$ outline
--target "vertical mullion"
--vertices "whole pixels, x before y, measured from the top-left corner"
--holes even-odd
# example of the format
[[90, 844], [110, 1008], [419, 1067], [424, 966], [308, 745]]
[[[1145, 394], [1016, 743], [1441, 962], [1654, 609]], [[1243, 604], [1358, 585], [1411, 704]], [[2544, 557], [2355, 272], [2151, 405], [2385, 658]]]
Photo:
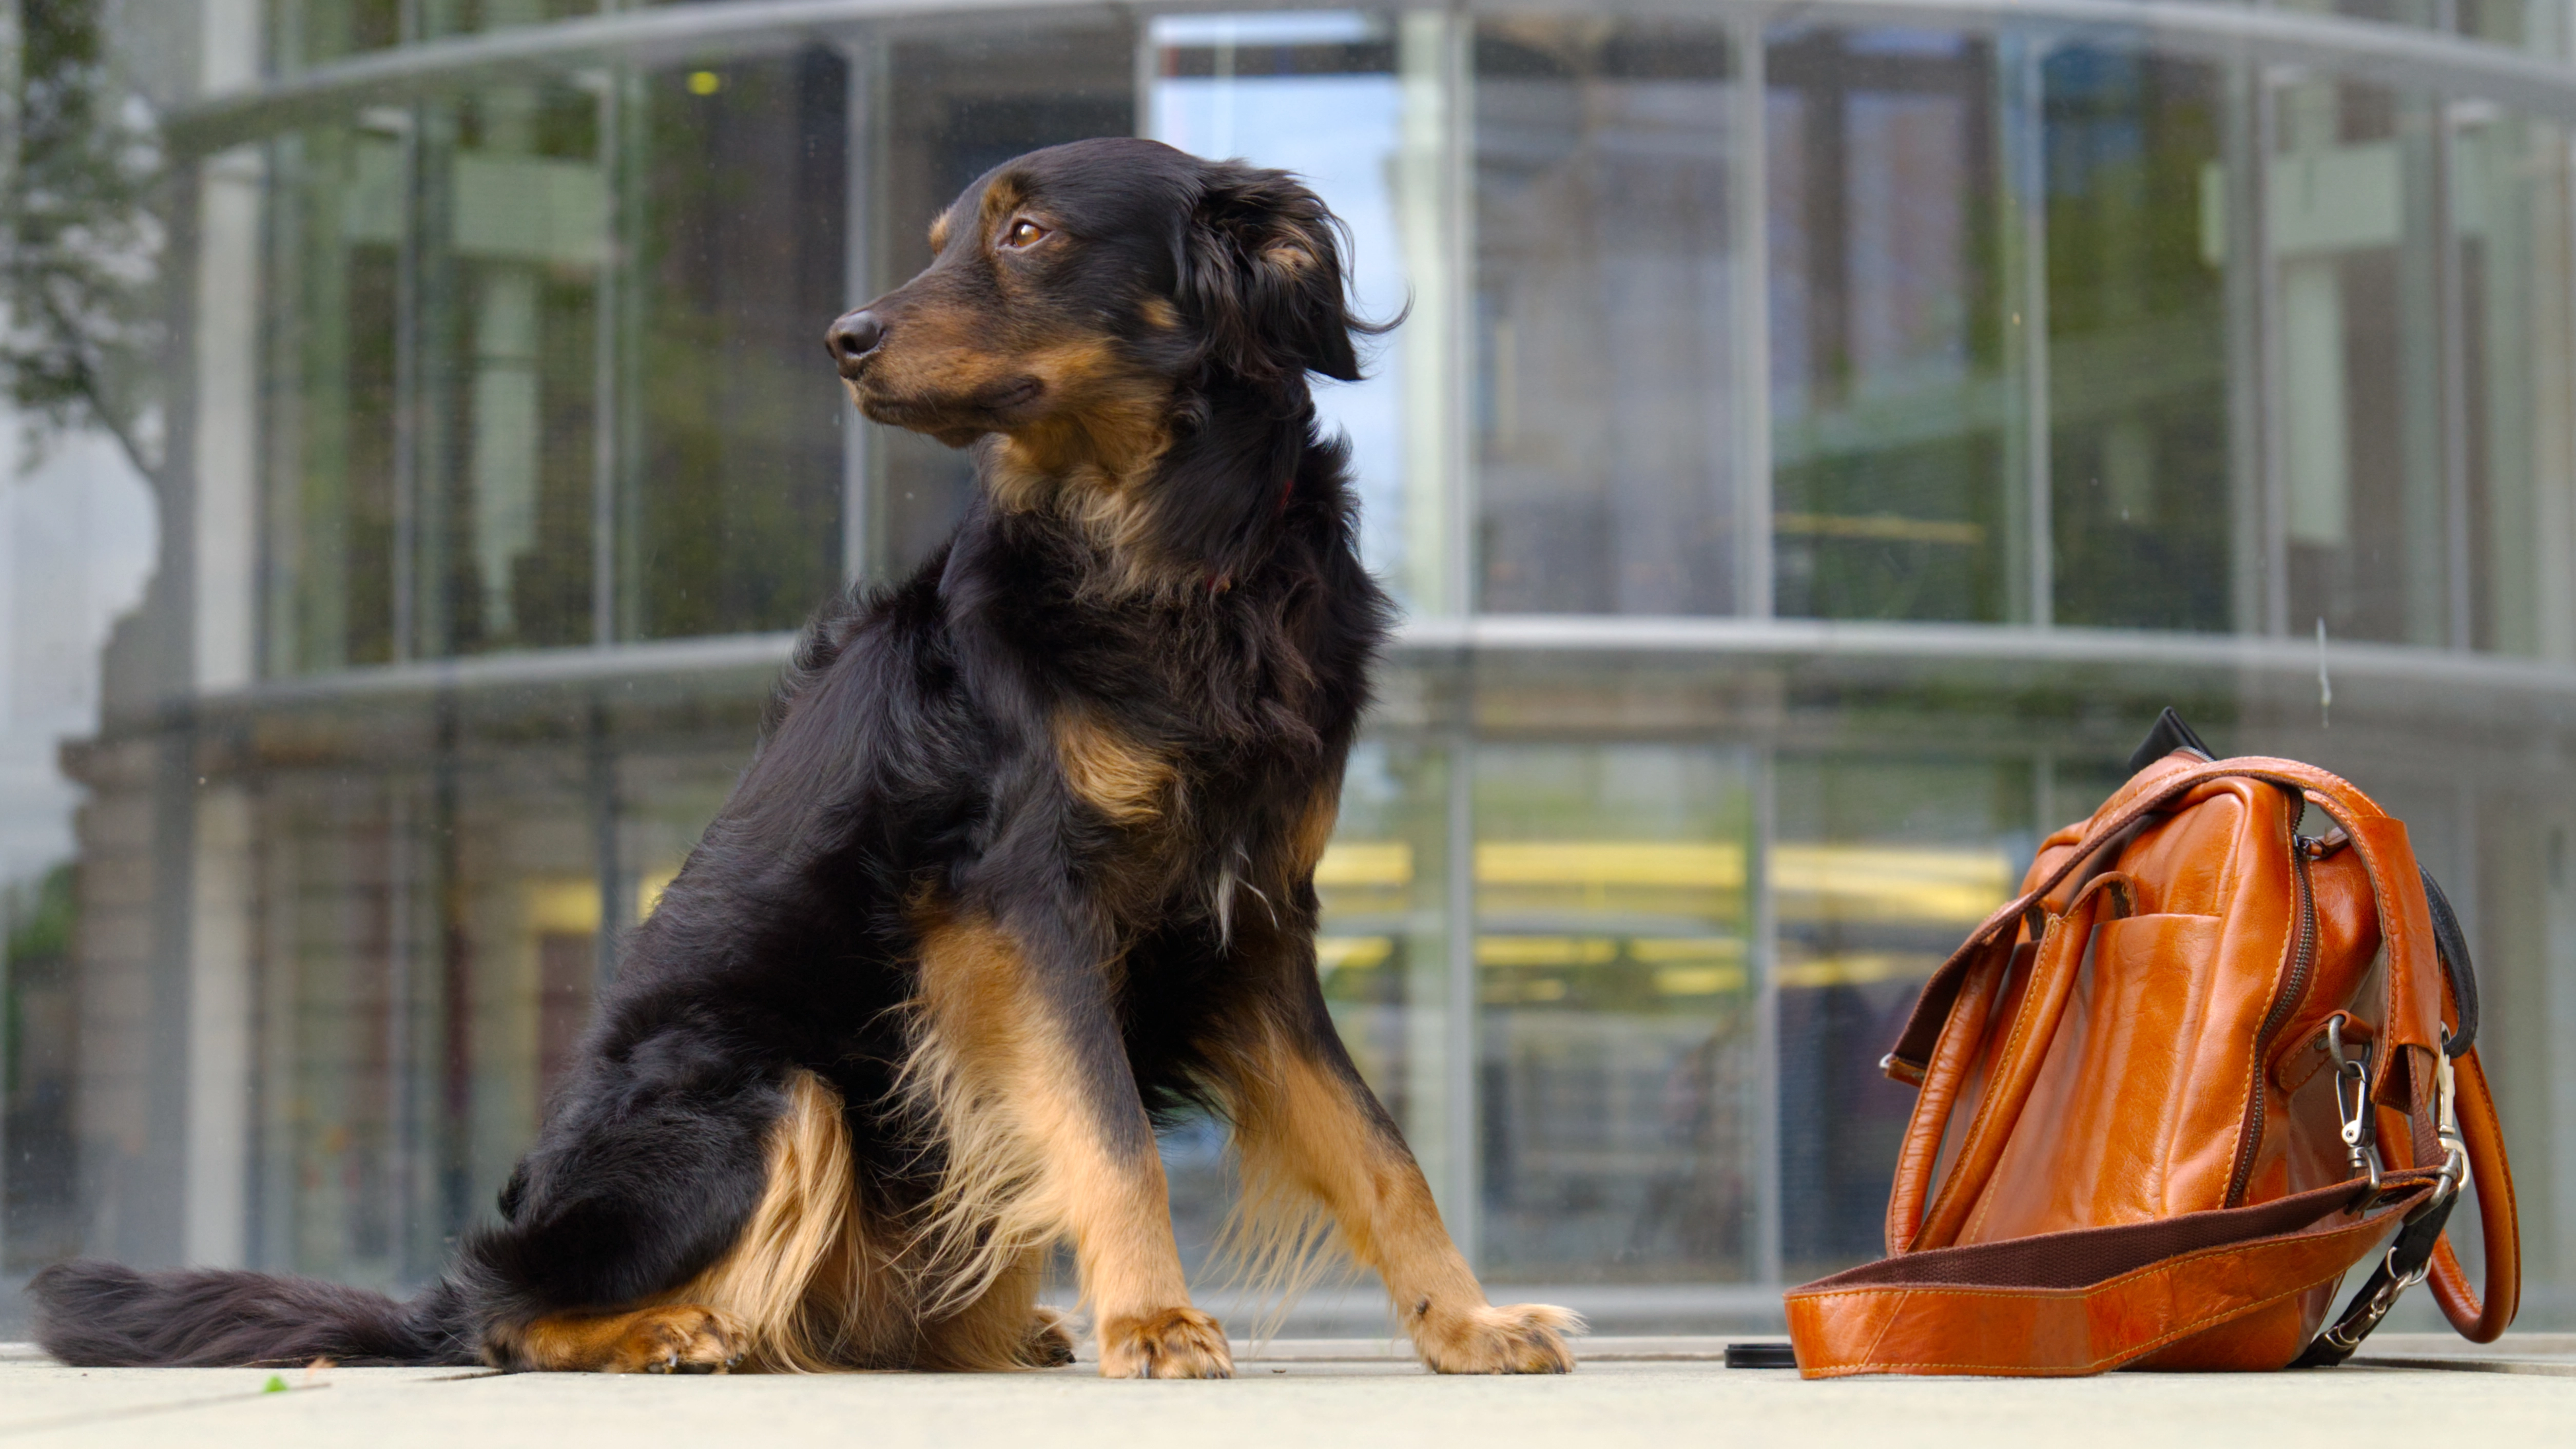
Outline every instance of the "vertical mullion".
[[2231, 625], [2238, 633], [2280, 635], [2286, 628], [2287, 603], [2283, 498], [2286, 485], [2282, 458], [2278, 321], [2269, 284], [2268, 163], [2270, 152], [2270, 87], [2262, 66], [2241, 60], [2231, 65], [2226, 83], [2228, 97], [2221, 157], [2222, 285], [2225, 299], [2230, 449]]
[[2455, 194], [2460, 132], [2447, 99], [2437, 94], [2428, 103], [2428, 122], [2432, 127], [2432, 226], [2438, 304], [2437, 337], [2439, 347], [2441, 472], [2445, 550], [2447, 638], [2450, 649], [2465, 651], [2475, 647], [2472, 588], [2469, 492], [2466, 290]]
[[597, 105], [598, 144], [597, 161], [607, 199], [606, 230], [593, 285], [593, 458], [591, 506], [592, 642], [597, 647], [614, 643], [617, 635], [617, 483], [621, 465], [620, 410], [627, 402], [620, 387], [621, 307], [630, 219], [623, 173], [624, 61], [608, 64]]
[[1751, 917], [1747, 950], [1753, 967], [1755, 1031], [1752, 1150], [1754, 1183], [1753, 1278], [1758, 1285], [1778, 1285], [1785, 1281], [1782, 1112], [1777, 913], [1769, 867], [1777, 825], [1774, 751], [1766, 745], [1752, 752], [1752, 802], [1745, 886]]
[[1767, 130], [1767, 66], [1764, 12], [1738, 12], [1730, 26], [1735, 82], [1730, 145], [1732, 261], [1735, 325], [1735, 507], [1738, 613], [1748, 618], [1770, 618], [1774, 612], [1772, 517], [1773, 501], [1770, 391]]
[[1449, 737], [1445, 821], [1444, 910], [1448, 923], [1443, 1025], [1443, 1160], [1446, 1166], [1438, 1194], [1450, 1234], [1469, 1263], [1478, 1262], [1481, 1233], [1478, 991], [1477, 987], [1474, 792], [1476, 757], [1471, 669], [1454, 702], [1459, 718]]
[[1997, 36], [1996, 57], [2005, 240], [2006, 386], [2012, 398], [2006, 456], [2020, 465], [2006, 469], [2007, 517], [2018, 527], [2006, 529], [2020, 556], [2006, 560], [2007, 577], [2019, 575], [2018, 622], [2045, 628], [2053, 622], [2053, 566], [2051, 528], [2045, 165], [2044, 137], [2044, 63], [2051, 42], [2045, 37], [2008, 29]]
[[[876, 107], [882, 87], [878, 67], [883, 48], [871, 31], [845, 36], [839, 47], [847, 69], [845, 196], [845, 275], [843, 307], [855, 307], [873, 296], [875, 246], [871, 223], [875, 212], [874, 189], [879, 172], [876, 149], [881, 132]], [[864, 582], [871, 570], [874, 439], [870, 423], [851, 406], [842, 408], [842, 571], [845, 586]]]

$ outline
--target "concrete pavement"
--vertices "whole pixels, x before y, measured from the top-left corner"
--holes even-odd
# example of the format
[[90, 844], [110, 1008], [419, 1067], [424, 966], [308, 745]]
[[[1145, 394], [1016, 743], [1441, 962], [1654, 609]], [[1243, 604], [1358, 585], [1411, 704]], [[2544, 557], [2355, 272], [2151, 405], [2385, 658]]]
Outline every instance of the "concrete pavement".
[[419, 1444], [568, 1449], [645, 1443], [858, 1446], [1045, 1446], [1049, 1449], [1159, 1449], [1163, 1446], [1449, 1446], [1902, 1445], [1906, 1449], [2024, 1445], [2353, 1446], [2360, 1444], [2576, 1444], [2576, 1335], [2522, 1335], [2487, 1351], [2424, 1334], [2372, 1342], [2377, 1365], [2284, 1375], [2117, 1375], [2075, 1381], [1874, 1379], [1806, 1384], [1789, 1372], [1724, 1369], [1715, 1339], [1591, 1339], [1582, 1369], [1568, 1378], [1440, 1378], [1423, 1373], [1384, 1341], [1281, 1341], [1258, 1356], [1243, 1345], [1236, 1380], [1198, 1383], [1101, 1382], [1084, 1365], [1058, 1372], [995, 1376], [913, 1375], [682, 1378], [488, 1374], [450, 1370], [73, 1370], [22, 1352], [0, 1357], [0, 1444], [275, 1449], [398, 1449]]

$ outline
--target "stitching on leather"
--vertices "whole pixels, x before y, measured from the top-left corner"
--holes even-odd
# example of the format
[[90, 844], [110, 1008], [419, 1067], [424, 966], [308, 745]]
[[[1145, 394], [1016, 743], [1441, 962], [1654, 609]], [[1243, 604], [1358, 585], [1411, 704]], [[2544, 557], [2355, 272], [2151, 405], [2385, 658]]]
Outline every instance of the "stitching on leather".
[[1784, 1298], [1801, 1304], [1895, 1293], [1908, 1294], [1938, 1292], [1945, 1296], [2079, 1301], [2117, 1287], [2169, 1274], [2204, 1259], [2240, 1253], [2258, 1245], [2306, 1242], [2322, 1243], [2347, 1235], [2365, 1235], [2364, 1229], [2384, 1230], [2397, 1208], [2324, 1230], [2308, 1229], [2200, 1249], [2179, 1257], [2155, 1262], [2096, 1283], [2068, 1289], [1981, 1288], [1969, 1285], [1905, 1284], [1872, 1285], [1809, 1294], [1789, 1293]]
[[[2099, 1373], [2148, 1354], [2160, 1348], [2303, 1293], [2342, 1275], [2347, 1269], [2265, 1298], [2175, 1327], [2160, 1337], [2078, 1366], [2056, 1366], [2013, 1373], [2011, 1366], [1988, 1363], [1960, 1363], [1941, 1361], [1857, 1361], [1847, 1366], [1819, 1370], [1814, 1377], [1845, 1376], [1872, 1370], [1926, 1368], [1956, 1369], [2009, 1376], [2083, 1376]], [[1872, 1350], [1886, 1336], [1884, 1328], [1872, 1344]]]
[[[1953, 1174], [1927, 1207], [1924, 1215], [1926, 1223], [1938, 1220], [1957, 1183], [1957, 1171], [1968, 1163], [1970, 1148], [1977, 1146], [1998, 1100], [1997, 1087], [2002, 1085], [2001, 1077], [1992, 1079], [1962, 1142], [1960, 1160], [1953, 1168]], [[2039, 967], [2047, 952], [2049, 942], [2060, 935], [2068, 917], [2053, 918], [2033, 954], [2032, 979], [2026, 986], [2021, 1010], [2017, 1014], [2002, 1050], [1995, 1059], [2000, 1064], [2011, 1058], [2038, 1003], [2030, 992], [2038, 983]]]

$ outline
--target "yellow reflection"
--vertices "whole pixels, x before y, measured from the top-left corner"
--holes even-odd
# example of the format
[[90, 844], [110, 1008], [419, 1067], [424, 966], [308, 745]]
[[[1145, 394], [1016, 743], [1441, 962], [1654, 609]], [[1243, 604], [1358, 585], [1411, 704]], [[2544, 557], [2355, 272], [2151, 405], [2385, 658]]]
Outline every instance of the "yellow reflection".
[[1741, 959], [1745, 950], [1744, 941], [1731, 937], [1686, 937], [1682, 938], [1636, 938], [1629, 941], [1629, 952], [1634, 959], [1649, 964]]
[[1749, 977], [1742, 966], [1664, 967], [1653, 972], [1654, 988], [1663, 995], [1707, 995], [1736, 992], [1745, 988]]
[[1318, 888], [1369, 886], [1401, 886], [1411, 883], [1413, 871], [1412, 848], [1403, 842], [1334, 841], [1328, 847], [1316, 866], [1315, 882]]
[[649, 917], [663, 894], [678, 872], [678, 868], [674, 866], [653, 869], [639, 877], [636, 906], [637, 910], [636, 920], [640, 922]]
[[1784, 964], [1775, 969], [1775, 980], [1784, 988], [1861, 985], [1884, 981], [1916, 979], [1929, 975], [1939, 964], [1939, 958], [1924, 955], [1852, 954]]
[[1476, 943], [1476, 959], [1480, 966], [1517, 967], [1607, 964], [1618, 956], [1618, 942], [1609, 938], [1577, 938], [1558, 936], [1480, 936]]
[[[2009, 895], [2012, 865], [1999, 849], [1793, 844], [1774, 846], [1767, 863], [1783, 921], [1877, 920], [1963, 926], [1979, 922]], [[1477, 884], [1494, 890], [1577, 890], [1602, 906], [1612, 890], [1742, 891], [1748, 881], [1747, 852], [1740, 844], [1596, 840], [1588, 841], [1485, 842], [1474, 851]], [[1404, 842], [1336, 841], [1324, 854], [1315, 873], [1318, 888], [1405, 887], [1414, 881], [1413, 849]]]
[[533, 877], [524, 883], [526, 924], [531, 934], [597, 934], [602, 910], [595, 878], [586, 876]]
[[1975, 925], [2006, 899], [2011, 882], [2009, 861], [1996, 850], [1820, 845], [1779, 845], [1771, 860], [1775, 892], [1783, 919], [1898, 919], [1961, 925]]
[[1365, 969], [1379, 965], [1391, 955], [1393, 941], [1388, 936], [1363, 936], [1347, 937], [1318, 935], [1315, 940], [1317, 964], [1320, 973], [1329, 973], [1340, 968]]
[[1483, 885], [1618, 886], [1698, 887], [1708, 889], [1741, 889], [1746, 877], [1744, 848], [1736, 844], [1606, 841], [1567, 841], [1563, 842], [1488, 842], [1476, 847], [1476, 879]]

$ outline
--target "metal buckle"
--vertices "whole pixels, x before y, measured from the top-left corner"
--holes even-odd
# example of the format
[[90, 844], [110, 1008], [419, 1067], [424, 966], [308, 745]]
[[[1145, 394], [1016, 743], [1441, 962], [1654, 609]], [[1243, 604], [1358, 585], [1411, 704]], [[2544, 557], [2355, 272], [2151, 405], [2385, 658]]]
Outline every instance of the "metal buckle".
[[2354, 1173], [2367, 1172], [2369, 1187], [2375, 1191], [2381, 1186], [2381, 1171], [2370, 1121], [2368, 1094], [2368, 1051], [2348, 1059], [2345, 1054], [2340, 1028], [2346, 1016], [2338, 1011], [2326, 1020], [2327, 1050], [2336, 1072], [2335, 1098], [2341, 1125], [2341, 1138], [2346, 1147], [2349, 1166]]

